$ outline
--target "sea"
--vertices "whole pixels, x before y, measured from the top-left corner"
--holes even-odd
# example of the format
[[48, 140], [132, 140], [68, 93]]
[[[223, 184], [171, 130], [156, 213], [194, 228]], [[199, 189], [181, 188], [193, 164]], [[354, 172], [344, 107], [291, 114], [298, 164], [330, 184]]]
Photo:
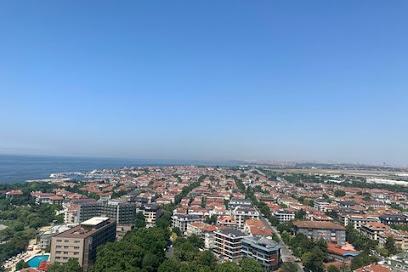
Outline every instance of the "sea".
[[97, 169], [108, 169], [128, 167], [153, 166], [186, 165], [220, 165], [227, 166], [236, 165], [236, 162], [220, 162], [198, 161], [155, 160], [133, 159], [103, 158], [75, 157], [39, 156], [13, 155], [0, 155], [0, 184], [24, 182], [28, 180], [42, 179], [49, 178], [50, 174], [64, 172], [72, 172], [91, 171]]

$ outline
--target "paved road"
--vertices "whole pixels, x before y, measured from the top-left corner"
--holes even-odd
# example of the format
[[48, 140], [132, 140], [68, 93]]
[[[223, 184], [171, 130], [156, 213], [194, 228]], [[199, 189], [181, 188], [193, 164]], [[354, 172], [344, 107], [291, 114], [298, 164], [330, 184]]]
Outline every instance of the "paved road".
[[281, 247], [281, 258], [284, 263], [291, 262], [295, 262], [299, 265], [300, 271], [304, 271], [301, 263], [296, 256], [294, 256], [291, 250], [283, 241], [278, 230], [273, 226], [270, 223], [266, 218], [262, 217], [261, 218], [266, 224], [270, 226], [270, 227], [278, 237], [280, 241], [279, 243]]

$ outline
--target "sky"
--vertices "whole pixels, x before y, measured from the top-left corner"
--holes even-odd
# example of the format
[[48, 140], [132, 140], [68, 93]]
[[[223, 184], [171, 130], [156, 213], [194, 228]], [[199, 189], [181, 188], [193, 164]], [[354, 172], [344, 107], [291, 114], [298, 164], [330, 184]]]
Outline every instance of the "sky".
[[408, 1], [400, 0], [284, 1], [199, 1], [62, 1], [0, 1], [0, 154], [22, 154], [113, 157], [148, 159], [300, 161], [365, 163], [408, 165], [408, 15]]

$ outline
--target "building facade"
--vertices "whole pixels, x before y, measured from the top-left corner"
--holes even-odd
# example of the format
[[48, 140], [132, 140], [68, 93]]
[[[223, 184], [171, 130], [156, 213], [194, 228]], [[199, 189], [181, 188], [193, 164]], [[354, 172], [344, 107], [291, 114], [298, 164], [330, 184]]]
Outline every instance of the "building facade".
[[293, 222], [296, 233], [301, 233], [308, 237], [308, 238], [317, 240], [319, 239], [323, 239], [329, 242], [333, 242], [339, 245], [344, 245], [346, 240], [346, 236], [345, 229], [342, 225], [336, 224], [332, 222], [326, 221], [296, 221]]
[[53, 237], [51, 241], [51, 250], [50, 263], [65, 263], [71, 258], [76, 259], [84, 271], [88, 271], [95, 261], [97, 247], [106, 243], [115, 241], [116, 231], [116, 223], [108, 218], [106, 217], [95, 217], [85, 221], [79, 225]]
[[281, 223], [287, 222], [291, 221], [295, 219], [295, 213], [293, 211], [285, 210], [281, 209], [283, 210], [278, 210], [278, 211], [274, 213], [274, 215], [278, 220]]
[[243, 257], [246, 257], [254, 259], [260, 263], [263, 267], [265, 271], [271, 271], [276, 270], [279, 266], [281, 262], [281, 257], [280, 250], [281, 248], [279, 244], [271, 239], [266, 238], [257, 236], [258, 237], [246, 237], [242, 239], [242, 249], [241, 249]]
[[223, 229], [214, 232], [215, 236], [215, 241], [213, 251], [220, 259], [232, 261], [237, 263], [242, 257], [242, 251], [241, 253], [242, 245], [242, 239], [247, 236], [239, 230], [231, 229]]
[[244, 225], [246, 220], [251, 219], [258, 219], [260, 215], [258, 211], [254, 208], [251, 206], [237, 206], [231, 213], [233, 217], [238, 229], [244, 229]]
[[190, 224], [196, 222], [203, 222], [202, 217], [198, 216], [199, 215], [181, 214], [176, 214], [172, 216], [172, 227], [177, 228], [179, 228], [182, 233], [185, 233], [187, 230], [188, 224]]

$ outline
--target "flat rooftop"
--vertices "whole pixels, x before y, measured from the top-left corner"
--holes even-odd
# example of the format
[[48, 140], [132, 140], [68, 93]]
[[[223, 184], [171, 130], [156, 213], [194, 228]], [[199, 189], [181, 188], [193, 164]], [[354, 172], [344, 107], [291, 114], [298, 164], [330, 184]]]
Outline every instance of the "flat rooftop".
[[107, 217], [94, 217], [92, 218], [91, 218], [81, 223], [81, 225], [90, 226], [96, 226], [110, 219]]
[[74, 227], [55, 236], [53, 237], [70, 238], [85, 238], [92, 235], [97, 232], [101, 229], [108, 225], [111, 221], [106, 217], [94, 217], [81, 223], [81, 224]]

